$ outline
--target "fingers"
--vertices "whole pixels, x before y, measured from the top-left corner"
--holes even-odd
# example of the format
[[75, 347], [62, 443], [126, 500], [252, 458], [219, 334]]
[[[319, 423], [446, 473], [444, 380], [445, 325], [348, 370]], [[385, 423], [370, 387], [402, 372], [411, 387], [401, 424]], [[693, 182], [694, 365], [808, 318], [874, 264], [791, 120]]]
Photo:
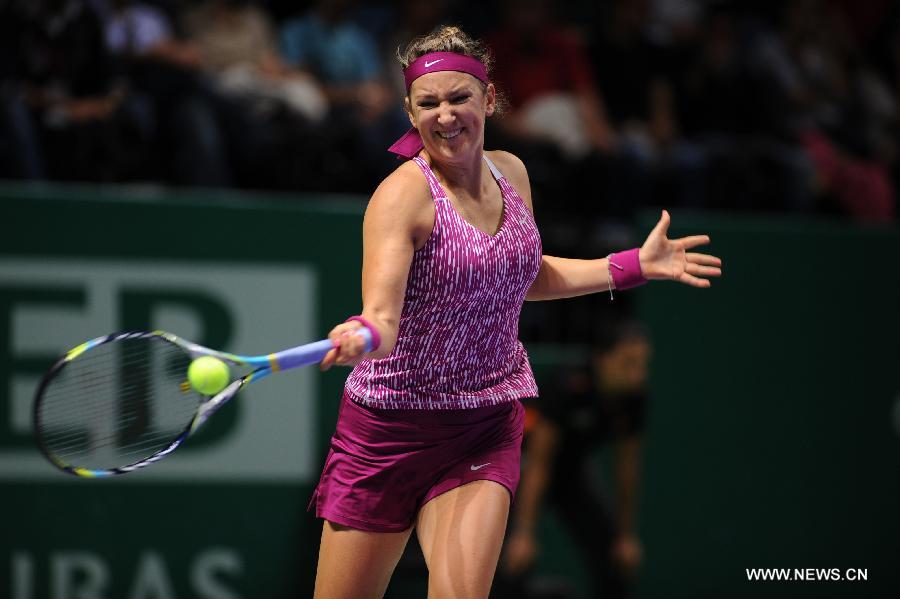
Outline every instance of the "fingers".
[[661, 217], [659, 221], [651, 232], [649, 236], [657, 235], [662, 237], [666, 236], [671, 220], [669, 213], [663, 209]]
[[705, 245], [710, 243], [710, 239], [708, 235], [695, 235], [678, 239], [677, 242], [681, 245], [683, 249], [689, 249], [701, 245]]
[[690, 253], [686, 253], [686, 261], [700, 265], [722, 267], [722, 262], [720, 258], [710, 255], [688, 252]]
[[334, 348], [328, 352], [320, 363], [320, 370], [325, 371], [336, 365], [354, 365], [366, 351], [366, 342], [363, 337], [355, 332], [363, 326], [357, 322], [350, 322], [337, 325], [329, 334], [329, 338], [334, 343]]
[[678, 280], [683, 283], [690, 285], [694, 287], [703, 288], [708, 288], [712, 285], [708, 279], [699, 278], [685, 272], [681, 274]]
[[699, 276], [716, 277], [721, 276], [721, 269], [713, 266], [704, 266], [688, 262], [685, 266], [685, 272], [691, 275]]
[[324, 372], [330, 369], [334, 364], [338, 353], [338, 349], [336, 348], [329, 351], [322, 360], [319, 365], [320, 370]]
[[722, 274], [721, 266], [723, 261], [717, 257], [705, 254], [691, 253], [686, 253], [685, 258], [686, 263], [684, 269], [687, 274], [700, 277], [720, 277]]

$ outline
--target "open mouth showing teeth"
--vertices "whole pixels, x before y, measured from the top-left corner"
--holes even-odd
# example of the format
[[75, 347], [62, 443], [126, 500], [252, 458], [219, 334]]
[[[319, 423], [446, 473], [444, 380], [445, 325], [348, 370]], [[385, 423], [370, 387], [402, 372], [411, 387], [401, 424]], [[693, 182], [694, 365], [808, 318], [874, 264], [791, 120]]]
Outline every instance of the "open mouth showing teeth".
[[451, 139], [457, 136], [461, 133], [462, 129], [458, 129], [453, 131], [445, 132], [438, 131], [437, 134], [440, 137], [444, 139]]

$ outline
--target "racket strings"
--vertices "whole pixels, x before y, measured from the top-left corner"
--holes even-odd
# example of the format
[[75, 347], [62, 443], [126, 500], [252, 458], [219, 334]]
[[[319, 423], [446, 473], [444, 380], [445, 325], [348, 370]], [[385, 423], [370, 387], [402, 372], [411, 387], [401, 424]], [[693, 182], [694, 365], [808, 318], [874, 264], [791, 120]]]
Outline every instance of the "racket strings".
[[120, 340], [100, 345], [82, 354], [59, 370], [46, 386], [38, 406], [37, 431], [49, 453], [66, 465], [94, 470], [109, 470], [147, 459], [167, 447], [179, 437], [192, 420], [203, 397], [183, 385], [191, 358], [181, 347], [158, 337], [146, 337]]

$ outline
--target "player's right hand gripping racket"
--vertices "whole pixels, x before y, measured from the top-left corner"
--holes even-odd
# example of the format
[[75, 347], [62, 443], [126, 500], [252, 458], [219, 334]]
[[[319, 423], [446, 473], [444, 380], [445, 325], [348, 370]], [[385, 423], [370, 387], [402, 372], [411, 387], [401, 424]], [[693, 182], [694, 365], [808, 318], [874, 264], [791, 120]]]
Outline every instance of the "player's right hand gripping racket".
[[[56, 362], [42, 379], [36, 394], [33, 411], [34, 430], [39, 447], [51, 463], [64, 471], [78, 476], [94, 478], [128, 473], [160, 460], [173, 451], [243, 387], [272, 373], [320, 362], [335, 345], [328, 339], [261, 356], [242, 356], [212, 350], [163, 331], [124, 332], [93, 339], [69, 351]], [[186, 379], [189, 363], [201, 356], [213, 356], [233, 365], [254, 368], [251, 372], [233, 380], [211, 398], [194, 391]], [[372, 333], [364, 327], [354, 331], [364, 337], [367, 352], [372, 350]]]

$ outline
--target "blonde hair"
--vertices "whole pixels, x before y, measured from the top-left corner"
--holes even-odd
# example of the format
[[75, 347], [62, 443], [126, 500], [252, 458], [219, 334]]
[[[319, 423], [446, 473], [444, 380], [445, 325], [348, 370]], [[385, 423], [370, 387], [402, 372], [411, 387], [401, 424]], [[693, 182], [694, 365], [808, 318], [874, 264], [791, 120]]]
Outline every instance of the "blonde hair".
[[[413, 39], [402, 51], [398, 47], [397, 58], [402, 68], [406, 69], [411, 63], [422, 56], [434, 52], [451, 52], [471, 57], [480, 61], [484, 66], [489, 78], [494, 62], [493, 56], [489, 48], [481, 41], [472, 38], [457, 26], [440, 26], [430, 33]], [[495, 84], [495, 108], [494, 113], [499, 116], [503, 114], [508, 105], [504, 94], [497, 90]]]
[[480, 60], [490, 76], [493, 58], [487, 47], [479, 40], [475, 40], [469, 36], [458, 27], [454, 26], [442, 26], [427, 34], [414, 39], [402, 51], [398, 50], [397, 57], [404, 70], [416, 59], [426, 54], [434, 52], [451, 52], [468, 56]]

